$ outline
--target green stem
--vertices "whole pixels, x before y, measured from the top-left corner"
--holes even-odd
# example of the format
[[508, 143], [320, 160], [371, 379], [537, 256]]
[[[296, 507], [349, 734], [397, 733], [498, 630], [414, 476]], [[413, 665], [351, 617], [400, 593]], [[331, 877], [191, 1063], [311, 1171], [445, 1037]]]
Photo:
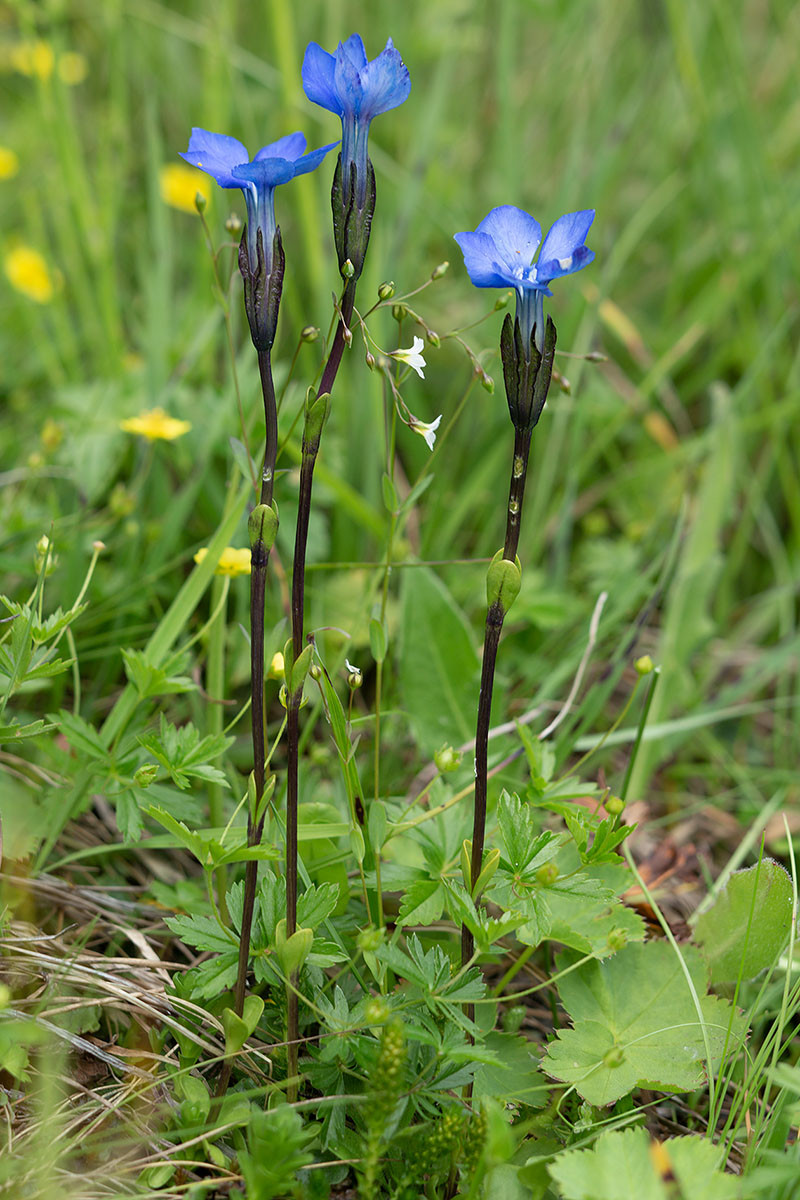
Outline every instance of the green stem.
[[[209, 630], [206, 681], [206, 689], [209, 697], [208, 714], [208, 730], [211, 735], [218, 735], [222, 733], [224, 722], [223, 702], [225, 690], [225, 651], [227, 608], [227, 599], [231, 577], [215, 576], [212, 584], [211, 609], [217, 614]], [[220, 784], [211, 782], [208, 789], [209, 823], [212, 828], [221, 828], [223, 824], [223, 790]], [[214, 873], [218, 907], [226, 923], [229, 923], [226, 903], [227, 881], [227, 867], [221, 864]]]

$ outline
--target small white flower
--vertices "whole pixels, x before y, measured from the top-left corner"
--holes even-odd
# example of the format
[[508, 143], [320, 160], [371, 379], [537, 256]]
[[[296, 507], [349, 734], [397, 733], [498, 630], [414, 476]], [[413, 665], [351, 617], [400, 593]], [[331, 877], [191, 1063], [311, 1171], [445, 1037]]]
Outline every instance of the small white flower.
[[391, 353], [391, 357], [412, 367], [420, 377], [424, 379], [423, 369], [426, 365], [425, 360], [421, 352], [424, 345], [423, 339], [415, 336], [412, 348], [404, 350], [399, 349]]
[[435, 420], [429, 423], [424, 422], [413, 416], [410, 418], [409, 427], [415, 432], [422, 436], [432, 452], [436, 438], [436, 433], [442, 418], [441, 413]]
[[345, 661], [345, 665], [348, 672], [353, 674], [360, 673], [360, 669], [349, 662], [349, 661], [346, 657]]

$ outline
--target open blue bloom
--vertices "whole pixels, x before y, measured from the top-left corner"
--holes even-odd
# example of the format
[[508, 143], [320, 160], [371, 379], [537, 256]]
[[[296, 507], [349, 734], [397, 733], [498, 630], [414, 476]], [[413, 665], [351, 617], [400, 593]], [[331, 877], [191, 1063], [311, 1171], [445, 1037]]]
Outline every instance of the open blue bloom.
[[354, 34], [338, 46], [335, 54], [329, 54], [313, 41], [307, 48], [302, 67], [302, 79], [305, 93], [311, 101], [340, 116], [342, 123], [342, 171], [345, 199], [349, 200], [351, 164], [356, 164], [356, 202], [360, 207], [363, 203], [367, 187], [368, 134], [371, 119], [402, 104], [409, 95], [411, 84], [408, 70], [390, 38], [382, 52], [373, 61], [368, 61], [362, 39], [358, 34]]
[[276, 187], [315, 169], [337, 142], [305, 154], [306, 138], [301, 132], [292, 133], [260, 149], [251, 161], [244, 145], [233, 137], [193, 127], [187, 152], [180, 154], [185, 160], [209, 174], [224, 188], [240, 188], [245, 195], [248, 221], [248, 255], [251, 271], [255, 274], [258, 268], [257, 235], [261, 229], [266, 275], [270, 274], [275, 231], [274, 192]]
[[529, 345], [534, 325], [536, 345], [541, 352], [544, 327], [543, 297], [552, 295], [548, 284], [557, 278], [578, 271], [593, 261], [595, 253], [583, 243], [596, 213], [592, 209], [564, 215], [553, 224], [542, 243], [537, 262], [533, 261], [541, 241], [541, 227], [533, 217], [519, 208], [507, 205], [492, 209], [474, 231], [454, 235], [463, 253], [466, 269], [475, 287], [515, 287], [517, 298], [517, 315], [525, 346]]

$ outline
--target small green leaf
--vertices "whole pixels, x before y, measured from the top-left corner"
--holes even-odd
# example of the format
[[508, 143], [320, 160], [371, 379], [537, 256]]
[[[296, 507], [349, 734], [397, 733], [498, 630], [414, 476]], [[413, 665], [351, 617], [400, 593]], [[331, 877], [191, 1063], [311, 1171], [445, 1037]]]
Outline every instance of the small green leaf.
[[695, 937], [711, 967], [712, 984], [734, 982], [739, 979], [750, 979], [772, 964], [787, 943], [791, 929], [793, 901], [792, 882], [785, 869], [768, 857], [752, 867], [735, 872], [730, 877], [712, 907], [698, 918], [695, 930]]
[[380, 620], [374, 618], [370, 620], [369, 631], [370, 646], [372, 655], [376, 663], [380, 663], [384, 661], [387, 649], [387, 636], [385, 628], [383, 624]]

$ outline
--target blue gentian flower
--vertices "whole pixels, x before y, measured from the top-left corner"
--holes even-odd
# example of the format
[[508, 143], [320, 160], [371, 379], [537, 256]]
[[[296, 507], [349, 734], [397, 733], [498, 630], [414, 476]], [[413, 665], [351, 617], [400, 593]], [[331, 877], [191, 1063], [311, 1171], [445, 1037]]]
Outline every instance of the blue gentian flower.
[[373, 118], [402, 104], [409, 95], [411, 84], [408, 70], [390, 38], [382, 52], [373, 61], [368, 61], [362, 39], [358, 34], [354, 34], [338, 46], [335, 54], [329, 54], [313, 41], [307, 48], [302, 67], [302, 79], [305, 93], [311, 101], [340, 116], [342, 123], [342, 172], [345, 202], [349, 200], [351, 164], [355, 164], [356, 186], [356, 203], [361, 208], [366, 194], [368, 174], [368, 136], [370, 123]]
[[261, 230], [266, 274], [270, 273], [275, 231], [274, 192], [276, 187], [315, 169], [337, 142], [305, 154], [306, 138], [301, 132], [292, 133], [260, 149], [251, 161], [244, 145], [233, 137], [193, 127], [187, 152], [180, 154], [185, 160], [209, 174], [224, 188], [240, 188], [245, 195], [248, 221], [248, 254], [251, 271], [255, 274], [258, 268], [257, 235]]
[[592, 209], [563, 215], [553, 224], [542, 243], [537, 262], [533, 261], [541, 240], [541, 227], [533, 217], [521, 209], [508, 205], [493, 208], [474, 232], [456, 233], [455, 238], [463, 252], [466, 269], [475, 287], [514, 287], [517, 297], [517, 313], [524, 345], [529, 346], [534, 326], [536, 346], [542, 351], [544, 328], [543, 297], [553, 295], [548, 285], [557, 278], [578, 271], [593, 261], [595, 254], [583, 243], [596, 213]]

